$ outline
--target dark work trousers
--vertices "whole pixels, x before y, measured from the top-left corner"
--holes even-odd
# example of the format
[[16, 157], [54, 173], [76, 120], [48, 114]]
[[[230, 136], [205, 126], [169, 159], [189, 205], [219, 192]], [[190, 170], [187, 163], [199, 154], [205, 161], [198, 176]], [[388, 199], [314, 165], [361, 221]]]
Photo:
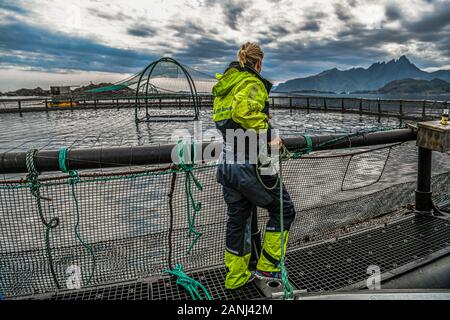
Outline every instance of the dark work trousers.
[[[256, 172], [256, 166], [251, 164], [220, 163], [218, 167], [217, 174], [217, 181], [223, 185], [223, 193], [228, 209], [228, 218], [226, 230], [226, 249], [230, 252], [239, 256], [243, 256], [253, 251], [258, 257], [261, 247], [256, 215], [256, 208], [259, 207], [266, 209], [269, 214], [269, 220], [266, 227], [266, 231], [280, 231], [280, 191], [278, 187], [273, 190], [266, 190], [257, 179]], [[283, 200], [284, 222], [284, 229], [288, 231], [295, 217], [295, 209], [291, 199], [284, 185], [283, 186]], [[268, 186], [273, 186], [276, 182], [276, 175], [272, 176], [262, 175], [261, 177], [264, 183]], [[253, 247], [252, 244], [252, 233], [253, 235]]]

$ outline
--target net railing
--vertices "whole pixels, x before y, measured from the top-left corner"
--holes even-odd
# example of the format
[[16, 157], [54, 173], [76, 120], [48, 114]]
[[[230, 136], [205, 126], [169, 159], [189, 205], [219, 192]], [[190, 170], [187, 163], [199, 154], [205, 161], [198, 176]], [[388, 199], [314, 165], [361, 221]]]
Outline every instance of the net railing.
[[[79, 274], [81, 287], [117, 282], [160, 277], [163, 271], [181, 263], [186, 272], [219, 265], [223, 263], [227, 209], [222, 194], [222, 188], [216, 181], [216, 164], [196, 165], [192, 172], [202, 184], [202, 190], [191, 187], [192, 197], [203, 205], [195, 220], [195, 229], [202, 235], [189, 254], [187, 250], [194, 238], [189, 235], [187, 211], [186, 172], [175, 167], [163, 169], [139, 169], [96, 173], [79, 171], [79, 176], [64, 175], [47, 177], [41, 176], [36, 186], [24, 180], [0, 181], [0, 292], [6, 297], [52, 292], [58, 288], [70, 288], [74, 275]], [[297, 215], [292, 227], [289, 244], [291, 250], [318, 236], [331, 234], [353, 224], [391, 213], [414, 202], [417, 154], [414, 141], [371, 147], [317, 152], [283, 162], [283, 181], [295, 204]], [[435, 199], [445, 199], [450, 193], [450, 155], [437, 153], [434, 157], [433, 187]], [[264, 210], [259, 210], [259, 226], [263, 232], [268, 216]], [[37, 186], [40, 199], [34, 194]]]
[[[138, 105], [138, 111], [141, 118], [146, 113], [163, 114], [176, 110], [183, 113], [192, 112], [193, 106], [193, 95], [182, 91], [176, 94], [169, 91], [156, 93], [148, 92], [140, 92], [137, 96], [132, 89], [132, 94], [121, 93], [109, 94], [107, 90], [102, 96], [96, 93], [83, 93], [83, 95], [74, 95], [70, 97], [50, 97], [23, 99], [0, 99], [0, 113], [46, 112], [50, 111], [75, 110], [134, 108]], [[278, 94], [272, 94], [269, 100], [272, 110], [282, 109], [299, 110], [307, 110], [312, 112], [323, 111], [339, 113], [348, 113], [372, 115], [383, 117], [395, 117], [401, 119], [418, 120], [437, 119], [441, 117], [443, 109], [448, 108], [448, 101], [370, 99], [325, 97], [313, 96], [282, 96]], [[197, 96], [198, 109], [211, 109], [214, 97], [208, 91], [198, 91]], [[196, 84], [201, 88], [202, 81], [196, 80]], [[175, 87], [178, 82], [169, 81]]]

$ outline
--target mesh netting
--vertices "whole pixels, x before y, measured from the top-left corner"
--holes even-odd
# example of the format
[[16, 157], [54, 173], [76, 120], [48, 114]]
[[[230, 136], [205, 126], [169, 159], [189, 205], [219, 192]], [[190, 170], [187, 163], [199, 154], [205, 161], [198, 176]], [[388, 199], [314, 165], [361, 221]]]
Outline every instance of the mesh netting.
[[120, 81], [112, 85], [92, 89], [83, 91], [87, 94], [92, 93], [103, 93], [107, 92], [112, 93], [120, 92], [124, 90], [131, 90], [130, 92], [141, 95], [162, 94], [183, 94], [190, 95], [192, 90], [188, 78], [192, 80], [195, 85], [197, 93], [202, 94], [210, 94], [212, 87], [216, 82], [215, 76], [199, 71], [170, 58], [163, 58], [152, 63], [140, 72], [126, 79]]
[[[171, 58], [163, 58], [151, 64], [140, 73], [136, 85], [136, 112], [135, 116], [136, 122], [143, 121], [167, 121], [167, 119], [174, 121], [181, 121], [197, 119], [200, 105], [198, 94], [210, 94], [212, 87], [217, 80], [213, 77], [183, 65]], [[165, 105], [191, 106], [190, 113], [186, 114], [169, 115], [163, 106], [162, 97], [166, 98]], [[153, 112], [148, 111], [151, 106], [159, 106], [160, 110]]]
[[[1, 181], [0, 186], [0, 212], [2, 220], [0, 227], [0, 290], [6, 297], [51, 291], [57, 288], [51, 270], [52, 265], [57, 282], [64, 288], [74, 270], [81, 270], [83, 286], [160, 276], [163, 270], [182, 262], [186, 272], [222, 264], [225, 237], [226, 209], [220, 185], [215, 180], [216, 165], [199, 165], [193, 172], [203, 185], [203, 191], [192, 188], [193, 198], [203, 204], [195, 224], [197, 230], [203, 234], [191, 253], [186, 252], [192, 240], [188, 235], [185, 181], [187, 173], [170, 169], [121, 173], [116, 171], [100, 175], [84, 174], [72, 187], [69, 176], [41, 178], [40, 189], [43, 217], [46, 222], [57, 216], [59, 224], [49, 231], [48, 249], [46, 242], [46, 228], [38, 213], [36, 198], [32, 195], [29, 184], [23, 181]], [[415, 187], [417, 154], [414, 142], [363, 149], [319, 152], [283, 163], [284, 182], [296, 206], [297, 216], [291, 229], [290, 248], [295, 248], [317, 235], [326, 234], [354, 223], [380, 216], [412, 203]], [[450, 194], [450, 155], [437, 153], [434, 159], [433, 188], [436, 200]], [[259, 210], [259, 223], [262, 231], [268, 218], [266, 211]], [[88, 283], [92, 267], [94, 271], [92, 281]]]

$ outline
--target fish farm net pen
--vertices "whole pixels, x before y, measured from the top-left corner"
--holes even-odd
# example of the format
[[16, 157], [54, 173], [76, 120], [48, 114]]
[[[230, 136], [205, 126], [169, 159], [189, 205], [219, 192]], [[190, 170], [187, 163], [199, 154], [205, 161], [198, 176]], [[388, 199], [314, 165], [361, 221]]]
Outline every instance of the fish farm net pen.
[[[137, 173], [114, 171], [97, 175], [80, 170], [67, 175], [47, 177], [42, 175], [22, 181], [0, 181], [0, 213], [2, 220], [0, 227], [0, 290], [6, 298], [52, 292], [59, 286], [66, 288], [75, 273], [80, 275], [78, 285], [85, 287], [163, 276], [165, 271], [181, 264], [185, 273], [223, 265], [223, 256], [227, 205], [223, 200], [221, 187], [216, 181], [216, 165], [200, 165], [190, 168], [173, 167], [153, 170], [136, 167]], [[354, 149], [327, 150], [287, 160], [283, 164], [283, 181], [297, 209], [297, 215], [290, 231], [288, 252], [305, 244], [310, 238], [363, 221], [367, 221], [411, 204], [414, 200], [417, 154], [414, 141]], [[450, 155], [442, 153], [441, 158], [436, 156], [432, 181], [435, 199], [447, 199], [450, 192]], [[186, 204], [190, 199], [202, 204], [194, 219], [189, 218]], [[192, 172], [203, 188], [192, 187], [186, 192], [187, 179], [191, 179], [186, 170]], [[262, 232], [269, 216], [264, 210], [258, 209], [259, 227]], [[192, 227], [203, 236], [188, 250], [197, 233], [192, 233]], [[335, 141], [326, 148], [333, 149], [333, 144], [343, 141]]]

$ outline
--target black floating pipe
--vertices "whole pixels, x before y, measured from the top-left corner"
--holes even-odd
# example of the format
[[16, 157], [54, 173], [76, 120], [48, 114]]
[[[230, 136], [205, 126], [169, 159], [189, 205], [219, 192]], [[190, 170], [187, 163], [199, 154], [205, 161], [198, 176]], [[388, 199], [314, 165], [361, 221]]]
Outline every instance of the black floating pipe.
[[[112, 167], [137, 166], [161, 164], [168, 164], [172, 163], [172, 153], [176, 145], [162, 145], [156, 146], [117, 147], [109, 148], [75, 149], [68, 149], [66, 156], [66, 165], [67, 169], [96, 169]], [[318, 135], [311, 135], [314, 150], [324, 150], [387, 144], [408, 141], [416, 139], [416, 133], [410, 129], [397, 129], [399, 130], [382, 131], [351, 136], [346, 139], [338, 139], [347, 136], [340, 134]], [[15, 173], [23, 173], [27, 172], [25, 160], [26, 158], [26, 152], [7, 152], [0, 155], [0, 174]], [[35, 158], [35, 163], [36, 169], [40, 172], [59, 171], [59, 150], [41, 150], [36, 153]], [[286, 148], [291, 151], [302, 149], [307, 147], [307, 142], [303, 135], [298, 137], [290, 137], [284, 139]], [[221, 142], [201, 143], [202, 150], [220, 150], [221, 146]], [[211, 154], [217, 158], [218, 154]]]

